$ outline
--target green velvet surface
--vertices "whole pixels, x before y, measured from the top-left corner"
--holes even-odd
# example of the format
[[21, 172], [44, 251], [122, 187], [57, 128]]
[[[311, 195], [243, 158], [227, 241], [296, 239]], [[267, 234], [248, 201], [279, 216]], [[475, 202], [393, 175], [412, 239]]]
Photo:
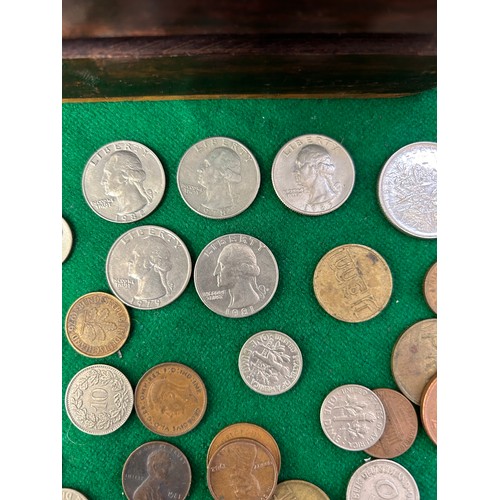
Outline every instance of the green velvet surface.
[[[344, 451], [330, 442], [321, 429], [319, 411], [324, 398], [335, 386], [350, 383], [397, 389], [391, 373], [391, 350], [401, 332], [417, 321], [435, 316], [425, 301], [422, 290], [425, 273], [437, 257], [437, 240], [416, 239], [399, 231], [387, 221], [378, 205], [376, 180], [385, 161], [400, 147], [415, 141], [436, 141], [436, 90], [417, 95], [395, 99], [218, 100], [93, 103], [63, 103], [63, 131], [62, 214], [73, 230], [74, 242], [70, 256], [62, 266], [62, 468], [63, 486], [79, 490], [91, 500], [124, 499], [121, 482], [122, 467], [131, 451], [150, 440], [165, 440], [179, 447], [189, 459], [192, 470], [191, 499], [210, 499], [206, 481], [205, 461], [209, 444], [218, 431], [231, 423], [246, 421], [263, 426], [275, 437], [283, 456], [279, 480], [302, 479], [321, 487], [331, 499], [344, 499], [350, 475], [369, 457], [366, 453]], [[266, 308], [251, 317], [237, 319], [220, 317], [202, 304], [191, 281], [182, 295], [168, 306], [151, 312], [128, 308], [132, 322], [131, 335], [119, 353], [94, 361], [75, 352], [64, 335], [64, 317], [71, 304], [81, 295], [94, 291], [110, 292], [105, 273], [105, 261], [112, 244], [125, 230], [145, 224], [160, 225], [176, 233], [187, 245], [193, 262], [211, 239], [230, 233], [245, 233], [259, 238], [273, 251], [281, 276], [276, 294]], [[209, 397], [205, 417], [193, 431], [175, 438], [160, 437], [145, 428], [133, 411], [125, 425], [107, 436], [86, 435], [71, 424], [64, 409], [64, 393], [70, 380], [81, 368], [103, 362], [122, 370], [134, 388], [141, 376], [151, 367], [166, 360], [183, 363], [194, 369], [204, 380]], [[104, 144], [123, 139], [138, 141], [152, 149], [162, 161], [167, 179], [166, 193], [159, 207], [145, 219], [131, 224], [115, 224], [100, 218], [86, 205], [81, 188], [82, 172], [89, 157]], [[237, 217], [218, 221], [199, 216], [184, 203], [176, 185], [176, 172], [180, 158], [193, 143], [211, 136], [226, 136], [239, 140], [252, 151], [261, 168], [261, 186], [254, 203]], [[290, 139], [306, 133], [320, 133], [339, 141], [349, 152], [356, 167], [356, 182], [350, 197], [337, 211], [318, 217], [303, 216], [286, 208], [274, 193], [270, 170], [277, 151]], [[325, 252], [344, 243], [359, 243], [374, 248], [385, 258], [392, 271], [394, 285], [391, 300], [382, 313], [368, 321], [356, 324], [340, 322], [327, 314], [315, 299], [312, 283], [314, 268]], [[247, 387], [238, 373], [238, 354], [245, 340], [256, 332], [268, 329], [280, 330], [291, 336], [301, 347], [304, 363], [301, 379], [290, 391], [278, 396], [261, 396]], [[412, 449], [394, 460], [406, 467], [417, 481], [422, 500], [436, 499], [436, 448], [421, 427]]]

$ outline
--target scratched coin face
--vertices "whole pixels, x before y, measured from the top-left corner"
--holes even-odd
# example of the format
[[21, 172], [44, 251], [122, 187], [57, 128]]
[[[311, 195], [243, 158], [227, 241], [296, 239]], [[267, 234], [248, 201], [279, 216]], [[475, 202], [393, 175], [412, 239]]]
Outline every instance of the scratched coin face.
[[276, 193], [280, 200], [290, 209], [305, 215], [322, 215], [333, 211], [340, 207], [347, 199], [351, 193], [354, 185], [355, 175], [354, 164], [347, 150], [336, 141], [326, 136], [315, 134], [309, 134], [292, 139], [282, 147], [276, 156], [272, 168], [272, 182]]
[[72, 232], [70, 226], [63, 217], [62, 222], [62, 263], [66, 260], [71, 250], [73, 242]]
[[303, 364], [301, 351], [293, 339], [281, 332], [272, 330], [256, 333], [247, 340], [240, 351], [238, 363], [240, 374], [246, 384], [257, 393], [267, 395], [276, 395], [286, 392], [296, 384], [300, 376]]
[[382, 210], [389, 221], [397, 228], [405, 233], [419, 238], [430, 239], [437, 237], [437, 144], [433, 142], [417, 142], [405, 146], [397, 151], [387, 160], [380, 174], [378, 185], [378, 196]]
[[437, 373], [429, 381], [423, 391], [421, 403], [421, 418], [424, 429], [431, 440], [437, 445]]
[[88, 161], [84, 170], [82, 182], [83, 193], [87, 203], [96, 214], [108, 221], [119, 223], [128, 223], [140, 220], [150, 214], [159, 204], [164, 194], [166, 182], [164, 170], [160, 161], [153, 151], [144, 145], [136, 142], [123, 140], [110, 143], [102, 147], [93, 154]]
[[190, 279], [192, 266], [188, 249], [180, 238], [172, 232], [164, 228], [156, 226], [140, 226], [129, 230], [116, 240], [109, 252], [106, 263], [106, 275], [108, 283], [113, 293], [123, 302], [133, 308], [147, 310], [160, 308], [169, 304], [179, 297], [186, 287]]
[[177, 173], [177, 184], [182, 197], [189, 207], [197, 213], [205, 217], [215, 219], [225, 219], [238, 215], [250, 206], [257, 194], [260, 184], [260, 171], [256, 160], [250, 151], [242, 144], [236, 140], [225, 137], [211, 137], [196, 143], [188, 149], [181, 159]]
[[87, 500], [87, 497], [75, 490], [70, 488], [62, 488], [62, 500]]
[[287, 480], [277, 484], [277, 486], [272, 497], [272, 500], [298, 500], [302, 499], [307, 500], [329, 500], [329, 498], [320, 488], [309, 482], [301, 480]]
[[270, 302], [277, 288], [279, 275], [277, 263], [270, 249], [261, 241], [251, 236], [243, 234], [229, 234], [215, 239], [206, 246], [199, 255], [194, 268], [194, 282], [196, 290], [201, 300], [210, 310], [225, 317], [238, 318], [249, 316], [258, 312]]
[[432, 311], [437, 314], [437, 261], [431, 267], [426, 274], [424, 282], [424, 295], [427, 302]]
[[388, 265], [379, 253], [368, 247], [356, 244], [347, 244], [335, 248], [326, 254], [320, 261], [315, 270], [313, 280], [314, 293], [319, 303], [327, 313], [339, 320], [347, 322], [360, 322], [368, 320], [379, 314], [388, 304], [392, 291], [392, 276]]

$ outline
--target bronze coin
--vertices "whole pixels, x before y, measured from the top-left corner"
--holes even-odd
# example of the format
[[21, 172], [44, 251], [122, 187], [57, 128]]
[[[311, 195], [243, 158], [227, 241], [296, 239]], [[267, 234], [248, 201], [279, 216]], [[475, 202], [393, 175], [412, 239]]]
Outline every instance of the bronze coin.
[[127, 340], [130, 330], [130, 317], [124, 304], [111, 294], [100, 292], [93, 292], [82, 296], [75, 301], [67, 312], [65, 323], [65, 332], [71, 346], [82, 355], [93, 358], [100, 358], [111, 355], [119, 350]]
[[427, 272], [425, 277], [424, 284], [424, 295], [427, 302], [432, 311], [437, 314], [437, 263], [436, 261]]
[[437, 319], [433, 318], [420, 321], [408, 328], [398, 339], [393, 348], [391, 363], [393, 376], [398, 387], [403, 394], [414, 403], [419, 405], [424, 387], [437, 370]]
[[424, 429], [431, 440], [437, 445], [437, 373], [428, 383], [424, 389], [422, 395], [421, 408], [421, 418]]
[[375, 458], [393, 458], [399, 456], [407, 451], [413, 444], [416, 438], [418, 430], [418, 417], [413, 405], [404, 395], [397, 391], [386, 388], [373, 389], [373, 391], [382, 402], [386, 413], [386, 423], [384, 431], [379, 440], [372, 446], [364, 451]]
[[135, 390], [135, 407], [137, 415], [146, 428], [157, 434], [165, 436], [177, 436], [187, 433], [199, 424], [205, 412], [207, 403], [207, 395], [205, 386], [202, 380], [194, 370], [180, 363], [167, 362], [155, 366], [148, 370], [140, 379]]
[[301, 480], [286, 480], [278, 484], [273, 495], [272, 500], [329, 500], [329, 498], [321, 489], [309, 482]]
[[228, 426], [223, 429], [215, 436], [210, 445], [207, 454], [207, 466], [214, 454], [220, 446], [231, 440], [239, 438], [248, 438], [257, 441], [268, 449], [272, 454], [276, 462], [278, 474], [279, 473], [281, 464], [281, 457], [279, 447], [271, 434], [263, 428], [255, 424], [242, 422], [243, 423], [236, 423]]
[[319, 262], [315, 270], [313, 280], [314, 292], [319, 303], [328, 314], [342, 321], [355, 323], [368, 320], [376, 316], [386, 307], [392, 292], [392, 275], [386, 262], [378, 252], [366, 246], [357, 244], [347, 244], [335, 248], [328, 252]]

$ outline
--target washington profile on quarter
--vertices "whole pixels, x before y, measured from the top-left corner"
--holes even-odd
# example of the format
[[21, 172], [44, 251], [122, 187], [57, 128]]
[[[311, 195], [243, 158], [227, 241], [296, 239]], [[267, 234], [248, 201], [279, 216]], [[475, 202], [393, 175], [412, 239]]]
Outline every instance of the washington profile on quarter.
[[66, 260], [71, 250], [73, 242], [72, 232], [70, 227], [66, 220], [62, 217], [62, 263]]

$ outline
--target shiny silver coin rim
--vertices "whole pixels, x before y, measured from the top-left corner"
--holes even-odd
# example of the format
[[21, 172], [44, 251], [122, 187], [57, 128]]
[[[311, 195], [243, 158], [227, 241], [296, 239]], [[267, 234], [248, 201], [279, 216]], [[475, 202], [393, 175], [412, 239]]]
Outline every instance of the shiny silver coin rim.
[[80, 492], [74, 489], [70, 488], [64, 488], [63, 486], [62, 491], [62, 500], [68, 500], [67, 495], [65, 498], [64, 494], [66, 493], [70, 493], [75, 495], [75, 497], [73, 498], [68, 499], [70, 500], [87, 500], [87, 497], [85, 496]]
[[[254, 202], [260, 188], [261, 178], [260, 167], [255, 157], [249, 149], [249, 148], [237, 140], [226, 136], [212, 136], [197, 142], [188, 148], [179, 162], [177, 173], [177, 184], [178, 190], [183, 200], [190, 209], [196, 213], [206, 218], [220, 220], [232, 218], [240, 214], [250, 207], [253, 202]], [[181, 178], [182, 170], [186, 161], [187, 156], [191, 154], [194, 148], [198, 145], [211, 140], [228, 140], [238, 144], [249, 154], [254, 163], [257, 181], [257, 182], [252, 191], [248, 191], [251, 193], [246, 204], [242, 205], [242, 208], [228, 215], [211, 215], [200, 211], [191, 203], [185, 195], [181, 187]]]
[[68, 257], [71, 252], [73, 243], [73, 238], [72, 231], [67, 221], [63, 217], [62, 220], [63, 242], [62, 262], [64, 263]]
[[435, 232], [429, 233], [425, 233], [406, 227], [398, 220], [393, 216], [392, 211], [385, 202], [383, 195], [384, 190], [383, 187], [384, 178], [394, 159], [407, 149], [410, 149], [416, 146], [431, 146], [435, 147], [437, 153], [437, 142], [427, 141], [418, 141], [405, 145], [392, 154], [385, 163], [379, 175], [377, 192], [379, 204], [387, 220], [397, 229], [406, 234], [417, 238], [426, 239], [437, 239], [437, 227]]

